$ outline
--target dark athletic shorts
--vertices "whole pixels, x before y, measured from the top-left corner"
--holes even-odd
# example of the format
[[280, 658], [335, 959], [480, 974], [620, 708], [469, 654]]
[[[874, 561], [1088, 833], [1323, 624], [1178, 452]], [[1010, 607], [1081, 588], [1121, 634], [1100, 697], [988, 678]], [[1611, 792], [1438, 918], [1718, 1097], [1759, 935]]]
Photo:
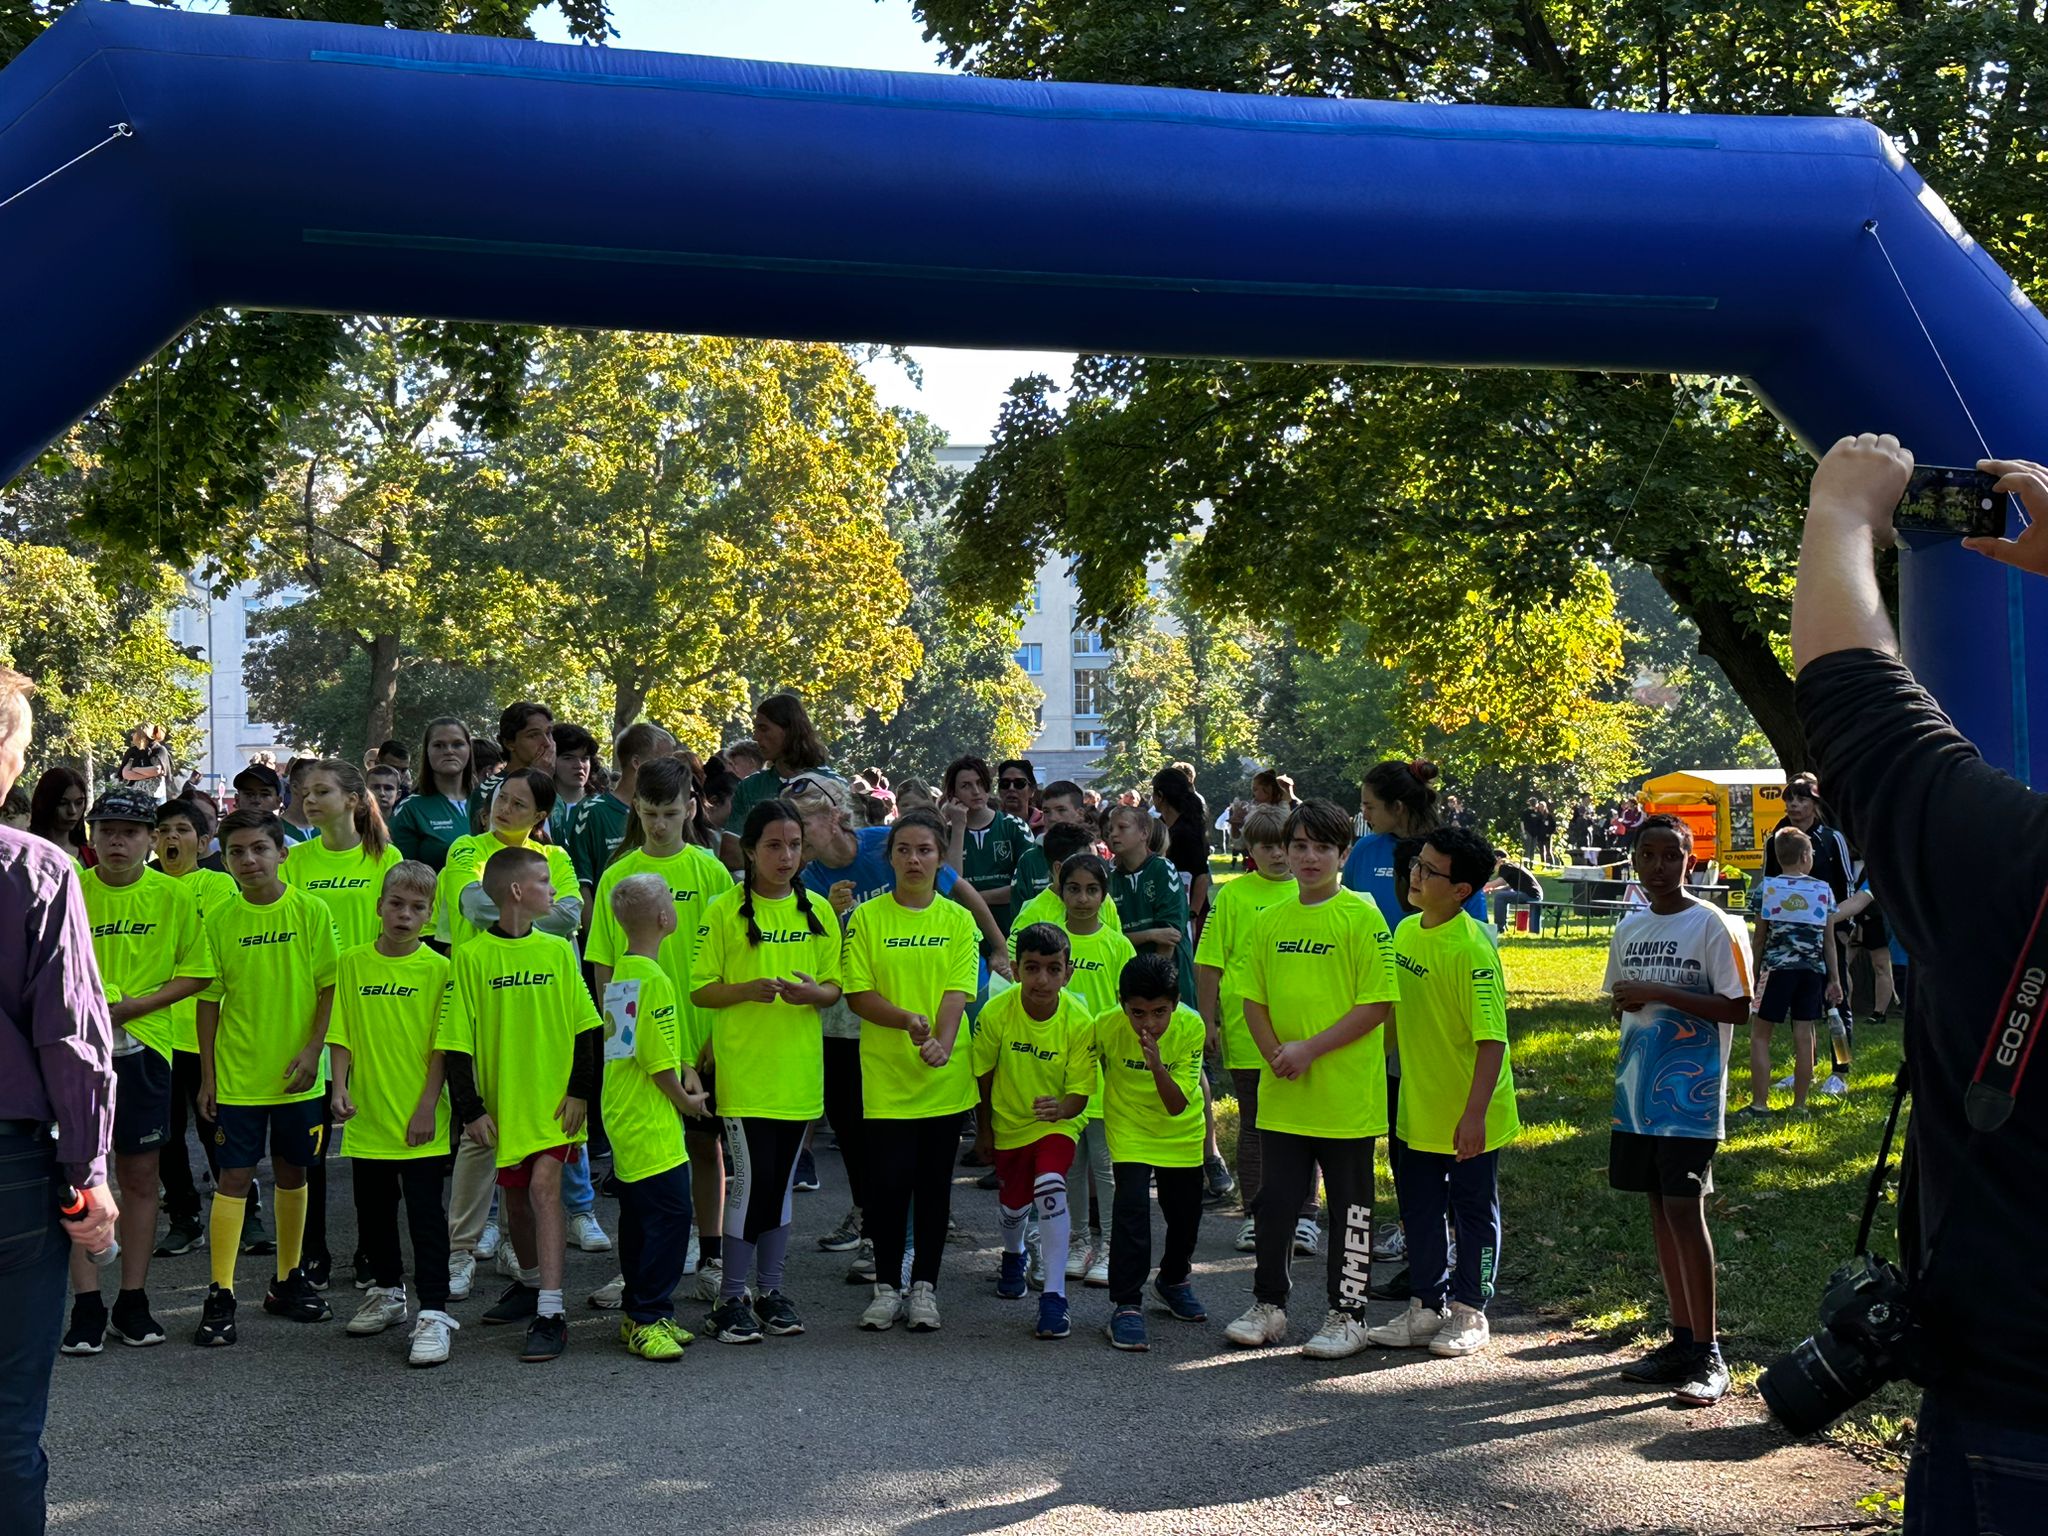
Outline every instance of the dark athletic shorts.
[[114, 1106], [113, 1149], [117, 1154], [141, 1154], [159, 1150], [167, 1143], [171, 1094], [171, 1064], [148, 1045], [139, 1050], [113, 1058], [116, 1086]]
[[1778, 969], [1770, 972], [1757, 1011], [1759, 1017], [1774, 1025], [1790, 1019], [1794, 1021], [1818, 1021], [1825, 1012], [1826, 974], [1818, 971]]
[[306, 1169], [322, 1163], [325, 1147], [325, 1091], [317, 1097], [292, 1102], [260, 1105], [219, 1104], [214, 1136], [221, 1168], [254, 1168], [264, 1155], [267, 1140], [270, 1157]]
[[1697, 1198], [1713, 1193], [1711, 1164], [1720, 1142], [1708, 1138], [1677, 1136], [1654, 1136], [1617, 1129], [1611, 1132], [1609, 1171], [1610, 1187], [1620, 1191], [1646, 1193], [1672, 1198]]

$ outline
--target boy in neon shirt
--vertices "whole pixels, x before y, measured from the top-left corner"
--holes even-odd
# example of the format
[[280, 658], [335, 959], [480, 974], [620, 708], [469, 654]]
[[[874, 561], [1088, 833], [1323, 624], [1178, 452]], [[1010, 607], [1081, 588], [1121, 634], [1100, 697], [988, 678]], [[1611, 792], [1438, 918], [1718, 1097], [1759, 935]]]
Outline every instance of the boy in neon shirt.
[[1143, 1287], [1150, 1265], [1150, 1196], [1154, 1187], [1167, 1228], [1154, 1292], [1175, 1319], [1202, 1322], [1207, 1314], [1188, 1281], [1202, 1208], [1204, 1137], [1200, 1078], [1205, 1032], [1200, 1016], [1180, 1003], [1181, 991], [1173, 959], [1153, 952], [1132, 958], [1119, 977], [1120, 1006], [1095, 1020], [1095, 1052], [1103, 1074], [1102, 1105], [1115, 1172], [1115, 1196], [1110, 1248], [1110, 1290], [1114, 1311], [1105, 1332], [1114, 1347], [1131, 1352], [1149, 1349], [1141, 1303]]
[[630, 1354], [660, 1363], [679, 1358], [692, 1336], [676, 1322], [672, 1295], [683, 1274], [691, 1224], [692, 1188], [681, 1116], [704, 1117], [708, 1101], [693, 1064], [702, 1043], [696, 1030], [685, 1031], [670, 973], [662, 962], [664, 947], [677, 931], [678, 915], [670, 882], [652, 871], [634, 874], [608, 887], [608, 912], [624, 940], [605, 989], [604, 1103], [621, 1203], [619, 1237], [623, 1282], [620, 1339]]
[[460, 1326], [449, 1314], [448, 1231], [442, 1197], [450, 1136], [440, 1031], [450, 962], [420, 942], [433, 908], [435, 873], [421, 861], [403, 861], [385, 873], [376, 909], [381, 929], [376, 939], [340, 955], [329, 1038], [331, 1066], [330, 1106], [333, 1123], [348, 1125], [343, 1149], [354, 1162], [353, 1183], [359, 1238], [370, 1280], [364, 1305], [346, 1327], [350, 1335], [370, 1335], [406, 1321], [407, 1306], [398, 1236], [398, 1204], [405, 1202], [420, 1309], [408, 1350], [409, 1365], [436, 1366], [449, 1358], [449, 1334]]
[[1366, 1347], [1364, 1312], [1370, 1285], [1374, 1139], [1388, 1131], [1384, 1025], [1398, 994], [1389, 928], [1371, 898], [1340, 886], [1343, 857], [1352, 840], [1352, 817], [1332, 801], [1305, 801], [1290, 814], [1284, 831], [1297, 894], [1265, 911], [1252, 926], [1243, 995], [1246, 1024], [1262, 1055], [1257, 1120], [1264, 1163], [1262, 1189], [1254, 1212], [1257, 1261], [1252, 1306], [1225, 1331], [1231, 1342], [1252, 1348], [1284, 1339], [1294, 1227], [1321, 1165], [1332, 1223], [1326, 1280], [1329, 1309], [1321, 1328], [1301, 1349], [1308, 1358], [1341, 1359]]
[[1068, 939], [1061, 929], [1047, 923], [1031, 923], [1013, 934], [1019, 985], [1000, 994], [984, 1008], [971, 1042], [973, 1071], [989, 1093], [992, 1110], [1003, 1251], [997, 1296], [1015, 1301], [1028, 1295], [1025, 1219], [1035, 1208], [1044, 1245], [1046, 1279], [1034, 1336], [1045, 1339], [1065, 1338], [1071, 1330], [1064, 1282], [1071, 1231], [1066, 1179], [1085, 1110], [1096, 1083], [1091, 1016], [1078, 997], [1062, 989], [1070, 973]]
[[[575, 950], [565, 938], [538, 930], [534, 924], [557, 907], [548, 861], [533, 847], [507, 847], [493, 854], [483, 871], [483, 887], [498, 915], [489, 928], [454, 954], [443, 1045], [451, 1094], [469, 1140], [494, 1149], [497, 1187], [506, 1192], [507, 1222], [519, 1266], [518, 1277], [482, 1320], [488, 1325], [528, 1323], [521, 1360], [537, 1363], [557, 1359], [567, 1344], [562, 1294], [566, 1233], [562, 1196], [564, 1164], [577, 1155], [587, 1137], [585, 1119], [601, 1071], [601, 1020], [583, 982]], [[517, 781], [508, 777], [501, 800]]]
[[197, 1028], [201, 1069], [198, 1112], [216, 1121], [221, 1170], [209, 1222], [212, 1280], [194, 1341], [199, 1345], [224, 1346], [236, 1342], [234, 1267], [250, 1183], [266, 1143], [274, 1166], [275, 1278], [264, 1300], [264, 1310], [304, 1323], [327, 1321], [332, 1311], [301, 1269], [308, 1207], [307, 1170], [325, 1155], [321, 1056], [330, 1019], [337, 955], [332, 916], [316, 898], [288, 887], [278, 878], [287, 845], [283, 823], [267, 812], [239, 811], [222, 820], [220, 831], [224, 859], [239, 897], [208, 912], [204, 923], [217, 979], [198, 1002]]
[[[79, 879], [96, 959], [110, 1007], [116, 1092], [113, 1143], [116, 1179], [120, 1189], [120, 1289], [110, 1318], [113, 1336], [134, 1347], [162, 1343], [165, 1333], [150, 1312], [145, 1287], [156, 1228], [160, 1153], [167, 1140], [172, 1082], [173, 1010], [205, 989], [214, 972], [196, 908], [188, 895], [167, 875], [147, 867], [158, 806], [151, 796], [134, 788], [105, 793], [85, 817], [100, 858]], [[83, 1251], [73, 1247], [70, 1262], [74, 1309], [60, 1348], [66, 1354], [98, 1354], [110, 1320], [99, 1290], [100, 1272]]]
[[[1519, 1132], [1499, 957], [1485, 925], [1463, 908], [1493, 872], [1492, 848], [1471, 829], [1450, 826], [1428, 832], [1409, 865], [1409, 901], [1418, 911], [1403, 921], [1394, 937], [1400, 999], [1396, 1013], [1404, 1066], [1396, 1126], [1405, 1148], [1398, 1170], [1400, 1202], [1409, 1229], [1410, 1303], [1403, 1316], [1368, 1331], [1370, 1342], [1387, 1347], [1427, 1347], [1436, 1355], [1455, 1357], [1477, 1353], [1490, 1339], [1484, 1307], [1492, 1295], [1501, 1244], [1497, 1152]], [[1456, 1274], [1449, 1269], [1446, 1218], [1457, 1230]]]

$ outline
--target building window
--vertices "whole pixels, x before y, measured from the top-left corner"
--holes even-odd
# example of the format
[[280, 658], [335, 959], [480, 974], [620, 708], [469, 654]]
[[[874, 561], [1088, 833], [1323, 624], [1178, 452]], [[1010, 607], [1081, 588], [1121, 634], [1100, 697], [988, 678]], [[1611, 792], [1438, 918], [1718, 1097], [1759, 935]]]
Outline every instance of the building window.
[[1105, 745], [1104, 732], [1098, 729], [1076, 729], [1074, 737], [1075, 749], [1100, 749]]
[[1043, 673], [1043, 645], [1039, 643], [1027, 643], [1018, 645], [1015, 655], [1016, 663], [1021, 670], [1034, 676]]
[[1073, 654], [1079, 656], [1104, 655], [1112, 654], [1114, 648], [1109, 642], [1101, 625], [1093, 624], [1076, 628], [1073, 632], [1072, 646]]
[[1073, 682], [1073, 715], [1078, 719], [1088, 719], [1099, 718], [1103, 701], [1102, 672], [1093, 669], [1075, 672]]

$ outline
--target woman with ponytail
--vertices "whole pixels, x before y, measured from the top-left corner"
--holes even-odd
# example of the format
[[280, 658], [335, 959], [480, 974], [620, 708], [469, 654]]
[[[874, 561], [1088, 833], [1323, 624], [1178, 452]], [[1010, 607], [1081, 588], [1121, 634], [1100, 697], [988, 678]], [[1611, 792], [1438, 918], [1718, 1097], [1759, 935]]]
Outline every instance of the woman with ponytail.
[[333, 916], [337, 944], [342, 953], [375, 940], [380, 929], [376, 909], [386, 871], [403, 860], [400, 850], [392, 845], [378, 802], [357, 767], [344, 761], [321, 759], [301, 764], [296, 777], [303, 812], [316, 835], [292, 847], [280, 872], [281, 881], [321, 900]]
[[[811, 1122], [823, 1114], [823, 1044], [821, 1010], [840, 1001], [841, 928], [830, 903], [809, 893], [797, 878], [804, 861], [802, 822], [796, 809], [778, 797], [754, 804], [741, 832], [742, 881], [713, 900], [704, 914], [691, 1003], [709, 1015], [709, 1055], [716, 1072], [716, 1099], [733, 1165], [724, 1204], [722, 1294], [705, 1327], [724, 1343], [745, 1344], [803, 1332], [803, 1324], [783, 1288], [797, 1160]], [[749, 1280], [757, 1282], [756, 1299], [748, 1305]]]

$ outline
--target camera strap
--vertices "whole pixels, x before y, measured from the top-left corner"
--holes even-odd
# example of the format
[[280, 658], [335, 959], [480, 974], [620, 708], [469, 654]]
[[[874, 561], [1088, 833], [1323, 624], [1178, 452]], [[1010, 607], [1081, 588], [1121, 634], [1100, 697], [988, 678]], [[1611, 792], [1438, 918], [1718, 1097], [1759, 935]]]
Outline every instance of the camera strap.
[[1996, 1132], [2011, 1115], [2026, 1067], [2039, 1032], [2044, 1003], [2048, 998], [2048, 889], [2043, 896], [2005, 992], [1965, 1099], [1966, 1116], [1973, 1130], [1984, 1135]]
[[1878, 1209], [1883, 1199], [1890, 1153], [1902, 1108], [1909, 1089], [1909, 1070], [1903, 1057], [1895, 1081], [1893, 1095], [1875, 1164], [1867, 1184], [1865, 1202], [1857, 1235], [1855, 1251], [1859, 1256], [1868, 1255], [1871, 1235]]

